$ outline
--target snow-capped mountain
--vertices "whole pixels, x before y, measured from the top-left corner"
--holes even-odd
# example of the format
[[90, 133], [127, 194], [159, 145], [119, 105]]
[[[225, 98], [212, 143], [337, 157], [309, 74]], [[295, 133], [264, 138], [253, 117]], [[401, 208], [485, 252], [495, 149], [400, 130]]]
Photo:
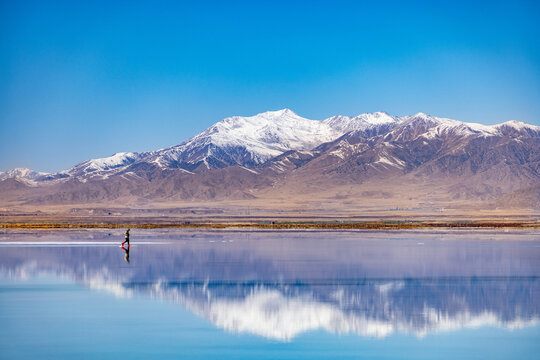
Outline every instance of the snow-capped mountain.
[[[18, 169], [0, 174], [0, 191], [20, 191], [27, 185], [49, 187], [46, 199], [57, 199], [57, 190], [64, 202], [127, 196], [149, 199], [173, 199], [256, 198], [259, 191], [271, 192], [291, 188], [318, 193], [321, 189], [332, 189], [338, 184], [356, 187], [362, 184], [419, 183], [448, 187], [447, 192], [456, 198], [482, 197], [486, 199], [503, 196], [517, 190], [522, 198], [540, 183], [540, 127], [514, 121], [491, 126], [465, 122], [418, 113], [410, 116], [391, 116], [383, 111], [351, 117], [338, 115], [319, 121], [304, 118], [287, 109], [270, 111], [247, 117], [237, 116], [226, 118], [197, 135], [176, 146], [147, 153], [126, 152], [114, 154], [110, 157], [85, 161], [67, 170], [52, 174], [44, 174]], [[92, 190], [86, 190], [81, 184], [91, 184]], [[70, 193], [65, 192], [65, 183], [69, 183]], [[312, 184], [314, 188], [309, 190], [306, 183]]]
[[74, 179], [85, 180], [93, 178], [99, 178], [103, 179], [124, 169], [138, 160], [142, 159], [151, 154], [148, 152], [139, 153], [131, 152], [119, 152], [108, 157], [92, 159], [82, 162], [69, 169], [54, 173], [41, 173], [33, 179], [44, 182], [58, 181], [59, 180]]
[[[308, 158], [305, 153], [294, 152], [273, 160], [266, 165], [276, 173], [286, 174], [288, 184], [296, 184], [295, 188], [306, 189], [299, 184], [308, 178], [315, 188], [330, 184], [351, 184], [359, 188], [387, 186], [391, 188], [408, 183], [410, 187], [405, 192], [413, 192], [414, 186], [422, 184], [432, 191], [442, 188], [444, 196], [449, 196], [453, 199], [466, 201], [474, 198], [486, 200], [509, 194], [520, 189], [527, 189], [516, 194], [522, 199], [516, 201], [536, 206], [540, 203], [540, 127], [514, 122], [493, 126], [488, 126], [435, 117], [420, 113], [409, 117], [405, 117], [389, 131], [367, 138], [362, 134], [352, 131], [333, 141], [322, 145], [315, 149]], [[299, 163], [296, 158], [303, 159]]]
[[94, 159], [82, 162], [69, 170], [69, 171], [74, 172], [80, 171], [81, 172], [89, 173], [97, 171], [104, 171], [113, 169], [131, 164], [140, 158], [144, 157], [146, 153], [121, 152], [113, 155], [109, 157], [103, 158]]
[[220, 168], [232, 165], [258, 165], [289, 150], [309, 150], [324, 142], [330, 141], [342, 134], [324, 122], [304, 118], [287, 109], [277, 111], [270, 111], [247, 117], [236, 116], [227, 118], [215, 124], [201, 133], [176, 146], [158, 151], [151, 157], [145, 160], [155, 163], [161, 167], [193, 169], [201, 166], [207, 169], [214, 168]]
[[235, 165], [251, 167], [256, 167], [289, 151], [308, 152], [322, 144], [329, 144], [342, 136], [365, 139], [384, 134], [386, 141], [396, 141], [415, 138], [421, 136], [429, 140], [450, 132], [457, 136], [503, 136], [507, 135], [538, 136], [540, 127], [529, 125], [514, 120], [499, 125], [489, 126], [436, 117], [422, 113], [409, 116], [392, 116], [384, 112], [367, 113], [352, 117], [337, 115], [321, 121], [303, 118], [288, 109], [277, 111], [269, 111], [248, 117], [236, 116], [227, 118], [213, 125], [204, 131], [178, 145], [152, 152], [139, 153], [133, 152], [125, 152], [117, 153], [109, 157], [87, 160], [69, 169], [52, 174], [36, 174], [20, 177], [20, 171], [14, 170], [1, 174], [2, 178], [15, 177], [49, 180], [72, 178], [106, 177], [124, 170], [131, 165], [142, 163], [164, 169], [181, 169], [191, 172], [198, 169], [203, 170], [222, 168]]
[[32, 181], [37, 179], [43, 176], [48, 175], [48, 173], [42, 172], [38, 172], [25, 168], [14, 168], [16, 169], [9, 170], [5, 172], [0, 172], [0, 180], [6, 179], [9, 178], [14, 178], [27, 180]]
[[385, 112], [376, 112], [374, 113], [369, 113], [363, 114], [353, 117], [338, 115], [326, 119], [322, 122], [329, 126], [338, 133], [345, 134], [352, 131], [359, 132], [364, 132], [374, 134], [389, 129], [403, 121], [403, 118], [389, 115]]
[[148, 153], [120, 152], [109, 157], [93, 159], [82, 162], [67, 170], [60, 172], [59, 175], [64, 176], [77, 177], [100, 176], [106, 176], [110, 173], [113, 173], [121, 170], [139, 160], [144, 158], [151, 153]]
[[493, 126], [494, 130], [495, 128], [499, 135], [517, 136], [538, 137], [540, 136], [540, 126], [535, 126], [527, 124], [526, 123], [514, 120], [511, 120], [504, 123]]

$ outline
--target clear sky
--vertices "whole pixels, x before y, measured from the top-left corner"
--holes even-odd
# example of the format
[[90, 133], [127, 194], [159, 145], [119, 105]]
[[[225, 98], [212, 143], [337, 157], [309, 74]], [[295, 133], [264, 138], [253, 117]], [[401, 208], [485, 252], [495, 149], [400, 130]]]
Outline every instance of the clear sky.
[[177, 144], [227, 116], [248, 115], [287, 107], [304, 117], [321, 119], [337, 114], [351, 115], [382, 110], [397, 116], [422, 112], [466, 121], [493, 124], [513, 119], [540, 125], [540, 1], [296, 1], [191, 1], [42, 1], [0, 0], [0, 171], [16, 167], [27, 167], [42, 171], [58, 171], [90, 158], [109, 156], [116, 152], [153, 150]]

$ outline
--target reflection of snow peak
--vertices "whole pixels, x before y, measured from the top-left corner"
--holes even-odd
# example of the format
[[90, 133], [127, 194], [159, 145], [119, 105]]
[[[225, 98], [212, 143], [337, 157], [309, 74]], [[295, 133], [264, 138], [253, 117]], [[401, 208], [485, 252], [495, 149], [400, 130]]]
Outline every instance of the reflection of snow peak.
[[[385, 337], [395, 333], [413, 334], [420, 337], [437, 332], [489, 326], [513, 330], [536, 325], [540, 322], [537, 301], [534, 297], [538, 284], [536, 279], [525, 279], [523, 283], [511, 287], [511, 279], [494, 289], [507, 288], [509, 298], [513, 297], [512, 289], [532, 288], [518, 302], [486, 303], [481, 307], [475, 307], [470, 295], [464, 296], [452, 285], [450, 293], [441, 293], [429, 303], [429, 296], [420, 297], [422, 285], [430, 288], [430, 296], [438, 295], [431, 279], [426, 285], [416, 279], [411, 286], [405, 280], [387, 281], [359, 287], [338, 284], [327, 292], [304, 286], [300, 288], [258, 285], [246, 285], [239, 283], [211, 284], [172, 282], [166, 280], [147, 282], [131, 282], [129, 274], [125, 271], [121, 275], [105, 266], [95, 269], [88, 269], [85, 264], [80, 264], [80, 274], [59, 265], [41, 266], [35, 261], [30, 261], [11, 268], [0, 266], [0, 273], [13, 278], [27, 279], [32, 277], [52, 274], [82, 283], [94, 290], [105, 291], [121, 298], [141, 294], [181, 304], [201, 317], [205, 318], [218, 327], [232, 332], [253, 334], [282, 341], [288, 341], [305, 332], [320, 330], [338, 334], [350, 333], [372, 337]], [[492, 299], [490, 287], [481, 287], [483, 282], [476, 280], [481, 293]], [[415, 290], [413, 298], [402, 295], [412, 286]], [[459, 301], [459, 308], [454, 308], [451, 299]], [[414, 302], [408, 305], [407, 300]]]
[[157, 297], [176, 301], [184, 305], [197, 314], [207, 319], [217, 326], [231, 332], [248, 333], [279, 340], [288, 341], [302, 333], [310, 331], [321, 330], [339, 334], [350, 333], [372, 337], [385, 337], [395, 332], [412, 333], [421, 337], [431, 333], [486, 326], [492, 326], [517, 329], [538, 324], [539, 320], [536, 316], [531, 319], [516, 318], [510, 321], [503, 320], [495, 313], [487, 311], [477, 315], [465, 310], [453, 315], [431, 308], [423, 309], [424, 324], [413, 324], [398, 311], [391, 315], [389, 319], [378, 319], [361, 315], [352, 311], [344, 311], [336, 304], [320, 302], [308, 296], [287, 297], [277, 290], [258, 287], [245, 297], [232, 299], [220, 298], [213, 298], [210, 292], [204, 289], [207, 297], [205, 301], [191, 293], [172, 288], [164, 288], [158, 283], [151, 288], [151, 293]]
[[246, 332], [270, 338], [282, 340], [289, 340], [301, 333], [312, 330], [323, 329], [330, 332], [339, 333], [354, 332], [362, 335], [382, 337], [392, 332], [392, 325], [377, 321], [365, 321], [354, 316], [349, 315], [329, 304], [320, 303], [311, 299], [295, 298], [287, 298], [277, 291], [273, 290], [260, 289], [243, 299], [234, 301], [228, 300], [219, 300], [211, 302], [202, 310], [202, 315], [206, 317], [217, 326], [233, 332]]
[[111, 293], [117, 297], [122, 298], [127, 298], [133, 296], [133, 292], [131, 289], [127, 289], [120, 284], [117, 284], [113, 282], [108, 282], [98, 278], [88, 279], [88, 284], [90, 288], [94, 290], [105, 291]]

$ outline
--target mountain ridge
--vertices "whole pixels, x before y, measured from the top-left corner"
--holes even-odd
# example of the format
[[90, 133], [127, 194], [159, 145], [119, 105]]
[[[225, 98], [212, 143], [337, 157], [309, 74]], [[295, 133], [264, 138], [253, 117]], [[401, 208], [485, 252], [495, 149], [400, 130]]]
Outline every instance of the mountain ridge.
[[[102, 171], [117, 168], [134, 162], [148, 156], [162, 157], [169, 160], [169, 164], [161, 159], [156, 159], [155, 163], [163, 167], [175, 167], [170, 165], [178, 160], [179, 153], [188, 152], [193, 152], [193, 148], [188, 146], [195, 142], [204, 146], [213, 143], [212, 145], [233, 147], [234, 141], [239, 146], [252, 145], [245, 139], [240, 139], [236, 136], [230, 140], [225, 137], [231, 134], [226, 131], [221, 133], [216, 142], [215, 135], [227, 123], [229, 128], [238, 128], [238, 124], [233, 123], [238, 120], [265, 118], [269, 120], [279, 120], [295, 118], [317, 124], [326, 124], [329, 128], [323, 129], [322, 139], [317, 138], [309, 142], [301, 140], [294, 144], [282, 144], [283, 140], [274, 136], [275, 146], [264, 150], [270, 152], [269, 156], [259, 156], [254, 163], [259, 164], [271, 158], [290, 150], [310, 150], [325, 142], [329, 142], [352, 131], [357, 132], [372, 131], [366, 135], [372, 136], [376, 134], [378, 128], [388, 129], [399, 124], [420, 119], [434, 124], [439, 123], [440, 128], [446, 129], [460, 127], [468, 129], [474, 132], [492, 135], [499, 131], [532, 133], [536, 135], [540, 134], [540, 126], [531, 125], [515, 120], [511, 120], [497, 125], [486, 125], [466, 122], [433, 116], [422, 113], [406, 116], [393, 116], [383, 111], [371, 113], [365, 113], [355, 116], [336, 115], [322, 120], [312, 120], [301, 117], [288, 108], [277, 111], [268, 111], [252, 116], [232, 116], [219, 121], [202, 132], [176, 145], [150, 152], [120, 152], [107, 157], [87, 160], [75, 165], [71, 168], [54, 173], [41, 172], [40, 175], [67, 174], [79, 173], [78, 169], [86, 168], [86, 172]], [[5, 172], [0, 172], [0, 176], [30, 178], [16, 173], [16, 168]], [[270, 131], [269, 137], [277, 131]], [[308, 136], [317, 135], [310, 132]], [[255, 131], [260, 129], [253, 127]]]
[[[319, 197], [323, 191], [337, 192], [341, 186], [351, 186], [350, 195], [377, 193], [376, 187], [399, 188], [400, 183], [407, 184], [416, 191], [428, 193], [406, 197], [427, 199], [428, 194], [442, 193], [445, 202], [475, 200], [494, 201], [514, 193], [523, 197], [522, 188], [537, 191], [540, 180], [540, 127], [512, 120], [501, 124], [490, 126], [437, 117], [421, 113], [400, 117], [381, 112], [362, 114], [352, 117], [338, 115], [322, 120], [312, 120], [301, 117], [287, 108], [246, 117], [236, 116], [226, 118], [178, 145], [150, 152], [122, 152], [109, 157], [84, 161], [69, 169], [51, 174], [33, 172], [29, 170], [0, 173], [0, 191], [10, 202], [42, 204], [47, 203], [81, 203], [120, 199], [143, 199], [150, 202], [230, 199], [245, 200], [264, 198], [273, 199], [289, 193], [292, 198], [303, 193]], [[407, 198], [396, 190], [379, 192], [402, 198]], [[8, 178], [21, 183], [6, 182]], [[383, 201], [367, 197], [369, 201]], [[508, 201], [516, 207], [515, 201]]]

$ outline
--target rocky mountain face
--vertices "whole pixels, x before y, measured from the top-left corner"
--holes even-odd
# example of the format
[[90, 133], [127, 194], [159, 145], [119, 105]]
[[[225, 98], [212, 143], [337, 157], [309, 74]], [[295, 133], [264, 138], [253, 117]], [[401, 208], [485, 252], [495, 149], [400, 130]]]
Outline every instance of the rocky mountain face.
[[420, 113], [410, 116], [397, 117], [381, 112], [350, 117], [338, 115], [321, 121], [305, 119], [288, 109], [271, 111], [248, 117], [237, 116], [224, 119], [197, 135], [176, 146], [147, 153], [118, 153], [108, 158], [88, 160], [67, 170], [51, 174], [37, 173], [27, 169], [17, 169], [0, 174], [0, 191], [5, 204], [71, 204], [123, 199], [143, 199], [148, 202], [234, 199], [243, 200], [273, 198], [287, 194], [292, 197], [302, 194], [312, 199], [344, 193], [350, 200], [376, 202], [382, 197], [417, 199], [419, 203], [430, 201], [486, 201], [500, 206], [506, 204], [516, 207], [533, 208], [539, 206], [540, 162], [540, 127], [512, 121], [492, 126], [461, 122]]

